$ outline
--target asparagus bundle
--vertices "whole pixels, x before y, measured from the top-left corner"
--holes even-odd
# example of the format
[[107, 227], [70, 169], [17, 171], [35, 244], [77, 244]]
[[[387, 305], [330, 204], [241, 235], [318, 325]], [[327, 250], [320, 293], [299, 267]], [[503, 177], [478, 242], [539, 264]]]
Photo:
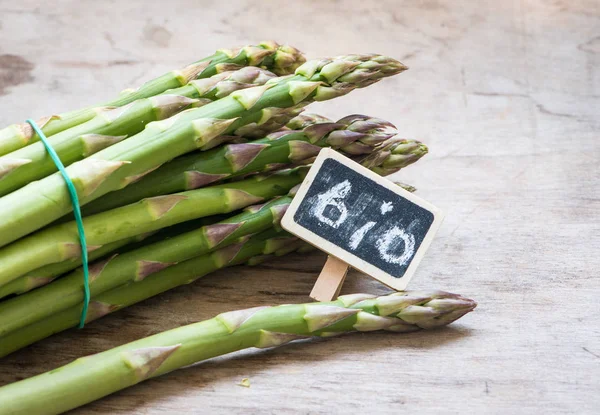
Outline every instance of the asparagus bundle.
[[[418, 141], [396, 138], [393, 124], [359, 114], [334, 121], [315, 115], [296, 116], [309, 102], [333, 99], [407, 69], [401, 63], [381, 55], [352, 55], [306, 62], [296, 49], [266, 41], [258, 46], [218, 52], [179, 71], [172, 71], [108, 103], [41, 120], [40, 124], [67, 168], [85, 212], [84, 226], [91, 259], [101, 259], [90, 266], [88, 322], [178, 286], [188, 284], [214, 270], [240, 264], [253, 265], [271, 257], [308, 249], [307, 245], [279, 228], [280, 220], [304, 175], [308, 166], [322, 147], [332, 147], [385, 176], [413, 163], [427, 153], [427, 147]], [[222, 314], [213, 319], [167, 332], [83, 359], [47, 374], [0, 388], [0, 413], [59, 413], [193, 362], [248, 347], [271, 347], [309, 336], [329, 336], [351, 331], [386, 330], [404, 332], [446, 325], [475, 308], [474, 301], [443, 292], [407, 292], [378, 297], [361, 294], [341, 297], [333, 302], [251, 309]], [[83, 306], [83, 272], [80, 268], [48, 284], [59, 275], [74, 269], [82, 262], [76, 223], [53, 222], [72, 210], [65, 184], [29, 126], [16, 125], [0, 131], [0, 175], [0, 297], [34, 291], [0, 302], [0, 357], [78, 324]], [[186, 226], [183, 233], [168, 228], [175, 224]], [[197, 219], [210, 216], [209, 222], [197, 224]], [[245, 210], [226, 218], [211, 215], [228, 214]]]
[[[293, 164], [302, 164], [318, 154], [322, 147], [332, 147], [348, 155], [371, 154], [377, 146], [395, 134], [395, 127], [386, 121], [361, 115], [354, 115], [342, 118], [336, 123], [326, 120], [321, 117], [310, 114], [303, 117], [303, 124], [301, 129], [275, 132], [261, 139], [239, 144], [230, 144], [205, 152], [193, 152], [167, 163], [123, 190], [112, 192], [91, 203], [83, 209], [84, 215], [94, 214], [125, 205], [144, 198], [198, 188], [212, 183], [245, 175], [249, 173], [259, 172]], [[420, 142], [410, 140], [411, 146], [407, 145], [399, 149], [398, 153], [407, 156], [405, 165], [395, 164], [397, 170], [419, 159], [427, 150]], [[370, 165], [381, 165], [381, 160], [372, 160]], [[297, 124], [292, 120], [292, 127]]]
[[436, 291], [406, 291], [379, 297], [366, 294], [345, 295], [332, 302], [258, 307], [224, 313], [212, 319], [164, 332], [97, 354], [79, 359], [53, 371], [0, 388], [0, 407], [4, 413], [19, 414], [45, 413], [52, 414], [69, 410], [146, 380], [203, 360], [251, 347], [272, 348], [297, 340], [315, 336], [326, 337], [351, 332], [365, 332], [383, 330], [402, 333], [435, 328], [451, 323], [474, 309], [477, 305], [474, 301], [455, 294]]
[[[237, 91], [224, 98], [200, 108], [188, 110], [166, 120], [149, 123], [144, 131], [67, 167], [67, 171], [76, 187], [81, 204], [86, 204], [111, 191], [120, 189], [137, 180], [169, 160], [198, 148], [208, 147], [215, 137], [234, 131], [242, 125], [254, 122], [261, 123], [269, 119], [278, 108], [285, 108], [307, 103], [314, 100], [326, 100], [344, 95], [356, 88], [368, 86], [384, 77], [402, 72], [406, 67], [393, 59], [378, 55], [351, 55], [329, 60], [310, 61], [299, 67], [293, 75], [262, 86]], [[0, 217], [6, 218], [0, 225], [0, 247], [44, 226], [71, 211], [70, 199], [62, 177], [56, 173], [39, 181], [30, 184], [0, 199]]]
[[[233, 72], [225, 72], [205, 79], [192, 81], [187, 85], [150, 98], [141, 99], [120, 108], [101, 111], [92, 119], [78, 126], [52, 136], [48, 140], [65, 166], [72, 164], [132, 135], [139, 133], [150, 122], [166, 119], [192, 105], [198, 107], [224, 97], [235, 91], [263, 84], [277, 76], [269, 71], [254, 67], [246, 67]], [[56, 166], [48, 154], [43, 143], [37, 142], [0, 158], [0, 197], [22, 187], [30, 182], [44, 177], [57, 171]]]
[[[140, 99], [152, 97], [170, 89], [180, 87], [195, 79], [201, 79], [209, 77], [226, 70], [234, 70], [247, 65], [263, 67], [270, 70], [278, 75], [286, 75], [293, 72], [297, 67], [305, 61], [303, 54], [293, 47], [286, 45], [281, 46], [271, 40], [255, 46], [249, 46], [232, 50], [222, 49], [210, 56], [195, 62], [179, 70], [171, 71], [146, 83], [139, 88], [126, 90], [118, 97], [113, 100], [94, 107], [89, 107], [57, 116], [45, 117], [39, 120], [38, 124], [47, 137], [77, 126], [93, 118], [98, 114], [110, 109], [124, 106]], [[10, 153], [39, 140], [29, 123], [15, 124], [0, 130], [0, 156]]]

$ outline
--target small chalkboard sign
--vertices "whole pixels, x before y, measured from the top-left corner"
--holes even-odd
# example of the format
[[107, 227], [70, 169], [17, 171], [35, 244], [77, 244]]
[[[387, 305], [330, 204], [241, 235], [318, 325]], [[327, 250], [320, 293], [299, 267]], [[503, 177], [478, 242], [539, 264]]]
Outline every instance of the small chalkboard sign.
[[404, 289], [438, 229], [442, 219], [442, 213], [434, 206], [333, 150], [326, 148], [321, 151], [282, 220], [282, 225], [285, 229], [333, 256], [389, 286], [398, 290]]

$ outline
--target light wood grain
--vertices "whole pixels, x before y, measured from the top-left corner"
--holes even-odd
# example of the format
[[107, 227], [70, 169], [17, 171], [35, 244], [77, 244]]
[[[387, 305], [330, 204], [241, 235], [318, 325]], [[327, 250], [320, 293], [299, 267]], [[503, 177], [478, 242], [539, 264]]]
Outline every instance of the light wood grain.
[[[250, 413], [499, 413], [599, 413], [600, 401], [600, 325], [597, 318], [600, 293], [600, 6], [597, 0], [452, 1], [388, 1], [200, 2], [191, 0], [151, 1], [0, 1], [0, 125], [111, 98], [114, 91], [133, 86], [153, 76], [211, 53], [214, 49], [272, 38], [297, 45], [312, 57], [374, 51], [398, 57], [412, 68], [404, 74], [330, 103], [316, 104], [313, 109], [335, 118], [359, 111], [394, 121], [405, 136], [424, 140], [432, 152], [416, 165], [399, 174], [399, 178], [418, 187], [418, 194], [447, 212], [444, 223], [409, 287], [454, 290], [479, 300], [479, 308], [453, 327], [435, 332], [401, 335], [373, 333], [289, 346], [266, 352], [250, 351], [209, 362], [139, 385], [75, 411], [79, 414]], [[64, 364], [75, 358], [239, 307], [305, 301], [326, 257], [321, 254], [291, 256], [253, 268], [238, 268], [216, 274], [103, 319], [80, 331], [74, 329], [0, 360], [0, 383], [5, 384]], [[386, 292], [379, 283], [351, 272], [342, 292]], [[251, 388], [237, 386], [243, 377], [250, 378]]]
[[317, 301], [330, 301], [335, 299], [339, 296], [349, 270], [349, 265], [343, 261], [333, 256], [328, 256], [309, 295], [311, 298]]

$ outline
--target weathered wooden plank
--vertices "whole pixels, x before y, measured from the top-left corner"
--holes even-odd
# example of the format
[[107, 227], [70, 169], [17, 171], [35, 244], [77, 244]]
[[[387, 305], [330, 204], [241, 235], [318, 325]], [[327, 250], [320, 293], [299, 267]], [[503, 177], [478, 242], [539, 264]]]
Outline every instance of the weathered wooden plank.
[[[398, 177], [418, 187], [420, 195], [446, 211], [446, 220], [411, 283], [411, 288], [450, 289], [478, 299], [480, 307], [455, 326], [437, 332], [402, 335], [372, 333], [288, 346], [275, 351], [243, 352], [153, 380], [82, 408], [74, 413], [341, 413], [349, 408], [377, 413], [417, 412], [548, 413], [595, 413], [600, 406], [600, 326], [597, 321], [600, 259], [600, 4], [594, 0], [446, 2], [429, 1], [267, 2], [236, 1], [199, 4], [191, 0], [165, 2], [79, 2], [64, 0], [47, 7], [42, 1], [0, 2], [0, 125], [108, 98], [109, 92], [135, 85], [151, 76], [223, 47], [273, 37], [296, 45], [312, 56], [375, 51], [399, 57], [412, 68], [405, 74], [331, 103], [316, 104], [314, 108], [333, 118], [360, 111], [394, 121], [405, 136], [421, 139], [429, 145], [432, 153]], [[305, 256], [294, 255], [253, 268], [238, 268], [219, 273], [96, 322], [83, 331], [72, 330], [0, 360], [0, 385], [53, 368], [77, 357], [239, 307], [305, 301], [326, 257], [316, 253]], [[385, 292], [384, 286], [351, 272], [342, 292]], [[250, 378], [251, 388], [237, 386], [243, 377]]]

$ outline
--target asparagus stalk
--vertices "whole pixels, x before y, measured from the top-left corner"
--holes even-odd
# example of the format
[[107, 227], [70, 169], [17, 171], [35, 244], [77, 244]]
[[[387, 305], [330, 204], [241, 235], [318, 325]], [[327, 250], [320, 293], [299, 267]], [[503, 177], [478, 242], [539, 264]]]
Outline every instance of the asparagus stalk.
[[200, 361], [247, 348], [272, 348], [300, 339], [329, 336], [352, 332], [366, 332], [383, 330], [402, 333], [435, 328], [449, 324], [474, 309], [477, 305], [474, 301], [458, 295], [437, 291], [406, 291], [378, 297], [366, 294], [345, 295], [331, 302], [253, 308], [223, 313], [210, 320], [189, 325], [161, 333], [100, 353], [82, 358], [55, 370], [0, 388], [0, 405], [6, 413], [22, 414], [43, 413], [59, 413], [82, 405], [143, 381]]
[[[223, 180], [243, 176], [249, 173], [265, 171], [291, 164], [300, 164], [318, 154], [322, 147], [333, 147], [344, 153], [348, 149], [351, 155], [358, 150], [369, 154], [376, 145], [393, 136], [396, 131], [393, 125], [383, 120], [361, 116], [346, 117], [337, 122], [321, 122], [325, 117], [315, 116], [303, 116], [304, 127], [299, 130], [285, 130], [273, 133], [262, 139], [240, 144], [230, 144], [205, 152], [194, 152], [180, 157], [162, 166], [135, 183], [124, 189], [110, 193], [88, 205], [83, 210], [84, 215], [94, 214], [135, 202], [144, 198], [198, 188]], [[316, 122], [309, 125], [309, 120]]]
[[[209, 78], [192, 81], [187, 85], [150, 98], [141, 99], [119, 108], [103, 111], [87, 122], [57, 134], [48, 139], [64, 165], [68, 166], [128, 137], [140, 133], [149, 122], [166, 119], [192, 105], [198, 107], [224, 97], [235, 91], [263, 84], [275, 77], [274, 73], [255, 67], [246, 67], [237, 71], [220, 73]], [[0, 158], [0, 197], [22, 187], [30, 182], [47, 176], [57, 171], [55, 164], [48, 154], [43, 143], [37, 142]]]
[[[212, 215], [231, 212], [278, 195], [286, 194], [291, 188], [302, 181], [306, 172], [306, 168], [298, 168], [290, 171], [278, 172], [267, 177], [255, 177], [242, 181], [143, 200], [133, 204], [85, 218], [84, 225], [88, 249], [93, 250], [122, 239], [164, 228], [171, 225], [193, 219]], [[6, 284], [24, 274], [45, 265], [62, 261], [81, 255], [76, 222], [71, 222], [48, 228], [0, 249], [0, 286]], [[5, 330], [2, 326], [0, 333]]]
[[[140, 99], [147, 98], [160, 94], [169, 89], [177, 88], [188, 83], [192, 80], [206, 78], [224, 70], [238, 69], [243, 66], [257, 66], [266, 68], [279, 75], [286, 75], [291, 73], [306, 60], [301, 52], [290, 46], [286, 45], [281, 46], [274, 42], [268, 41], [255, 46], [248, 46], [238, 49], [229, 50], [225, 49], [219, 50], [212, 55], [191, 64], [181, 69], [171, 71], [146, 83], [139, 88], [126, 90], [117, 98], [98, 106], [85, 108], [56, 116], [46, 117], [38, 121], [43, 133], [48, 137], [81, 124], [95, 117], [98, 113], [110, 108], [121, 107]], [[15, 124], [0, 130], [0, 156], [10, 153], [39, 140], [38, 136], [27, 123]]]
[[[176, 157], [199, 148], [206, 147], [217, 137], [234, 131], [244, 123], [267, 121], [279, 106], [286, 108], [310, 102], [331, 99], [348, 93], [355, 88], [367, 86], [382, 78], [402, 72], [406, 67], [393, 59], [378, 55], [352, 55], [330, 60], [309, 61], [296, 70], [296, 74], [266, 85], [237, 91], [224, 98], [200, 108], [188, 110], [166, 120], [150, 123], [143, 132], [103, 150], [91, 157], [75, 163], [66, 169], [75, 185], [82, 206], [109, 192], [122, 188]], [[57, 173], [30, 184], [0, 199], [0, 217], [6, 218], [0, 225], [0, 246], [5, 245], [52, 222], [71, 211], [71, 204], [65, 183], [60, 175]]]
[[[173, 265], [230, 245], [252, 235], [278, 225], [291, 201], [291, 197], [282, 197], [259, 206], [252, 206], [242, 213], [215, 224], [204, 226], [192, 231], [122, 254], [109, 257], [92, 265], [90, 276], [90, 292], [92, 297], [126, 283], [140, 281], [155, 273]], [[80, 304], [83, 300], [83, 278], [81, 268], [53, 283], [27, 294], [16, 297], [0, 303], [0, 336], [28, 325], [60, 311]]]

